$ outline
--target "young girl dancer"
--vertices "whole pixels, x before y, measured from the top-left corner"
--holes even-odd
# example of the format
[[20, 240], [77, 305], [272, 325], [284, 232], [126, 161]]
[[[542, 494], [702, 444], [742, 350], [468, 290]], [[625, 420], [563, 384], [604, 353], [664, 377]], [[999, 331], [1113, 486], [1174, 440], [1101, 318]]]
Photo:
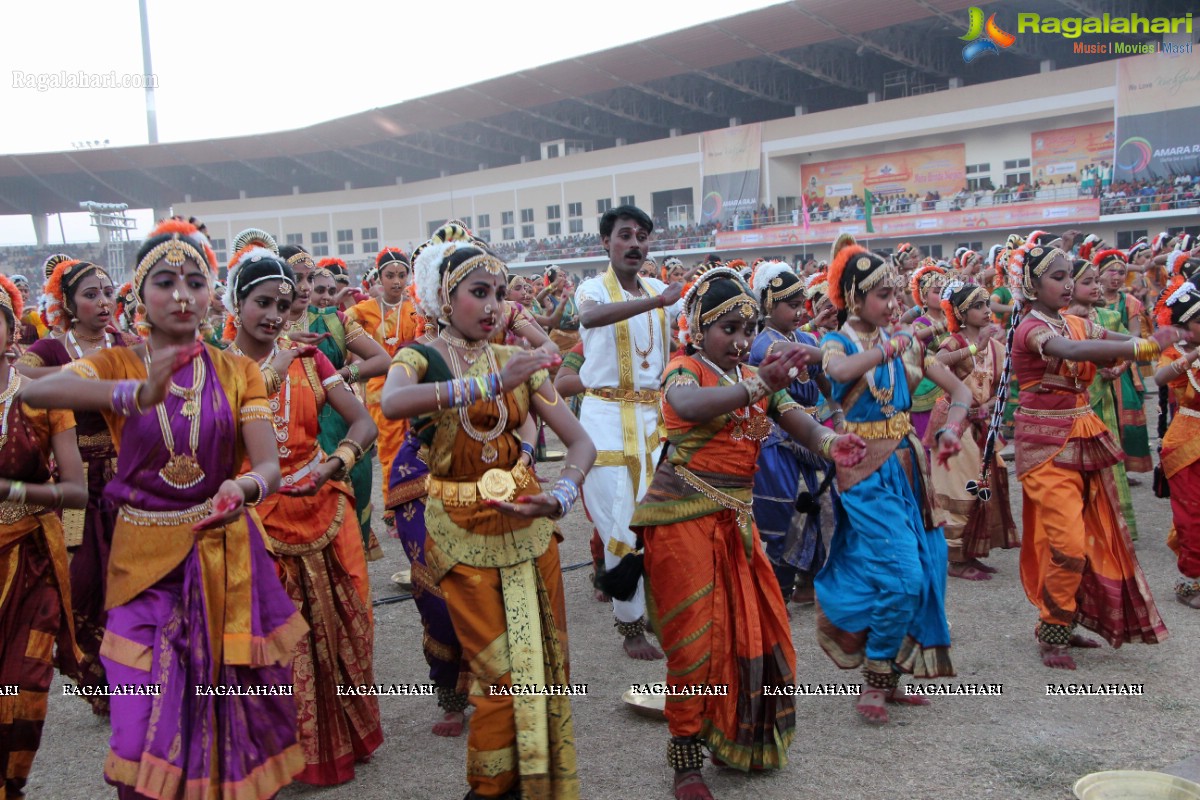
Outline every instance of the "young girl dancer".
[[[996, 570], [978, 560], [987, 557], [993, 547], [1009, 549], [1020, 545], [1009, 505], [1007, 468], [998, 454], [993, 454], [989, 482], [990, 497], [985, 499], [967, 488], [980, 474], [988, 431], [1005, 357], [1004, 345], [986, 333], [990, 323], [989, 294], [984, 287], [955, 280], [943, 289], [942, 304], [950, 335], [942, 344], [937, 356], [971, 392], [970, 407], [967, 412], [967, 435], [961, 438], [962, 451], [949, 460], [945, 469], [933, 469], [931, 477], [934, 496], [934, 521], [943, 527], [949, 550], [948, 575], [976, 581], [989, 579]], [[951, 401], [943, 395], [936, 403], [930, 421], [930, 430], [941, 430], [951, 410]], [[931, 447], [935, 444], [933, 435], [927, 435], [926, 445]]]
[[[0, 521], [0, 682], [17, 690], [0, 694], [0, 796], [20, 799], [40, 743], [54, 671], [52, 661], [56, 644], [60, 668], [73, 673], [81, 653], [76, 647], [63, 527], [55, 513], [58, 508], [82, 509], [89, 500], [71, 411], [32, 409], [18, 395], [31, 381], [7, 364], [0, 376]], [[17, 341], [24, 300], [19, 289], [6, 277], [0, 275], [0, 352], [7, 352]], [[52, 462], [57, 465], [57, 480], [52, 480]]]
[[[368, 686], [374, 683], [372, 664], [374, 635], [365, 555], [348, 480], [350, 470], [372, 445], [376, 431], [370, 416], [328, 359], [315, 346], [279, 345], [297, 292], [293, 274], [282, 260], [260, 247], [249, 247], [237, 254], [229, 272], [225, 304], [237, 321], [237, 334], [227, 351], [258, 362], [266, 384], [283, 474], [281, 490], [260, 503], [256, 510], [272, 546], [284, 586], [309, 625], [310, 631], [291, 655], [305, 768], [296, 779], [314, 785], [338, 785], [354, 778], [356, 761], [365, 761], [383, 740], [377, 698], [339, 691], [341, 686]], [[348, 424], [345, 437], [326, 452], [319, 443], [321, 410], [331, 405]]]
[[1175, 587], [1176, 599], [1192, 608], [1200, 608], [1200, 347], [1200, 294], [1192, 282], [1187, 282], [1161, 298], [1156, 309], [1156, 320], [1160, 328], [1175, 326], [1184, 332], [1183, 340], [1173, 347], [1164, 350], [1155, 377], [1156, 384], [1171, 386], [1178, 404], [1178, 410], [1162, 441], [1161, 464], [1170, 485], [1172, 510], [1176, 536], [1174, 545], [1180, 577]]
[[910, 415], [913, 388], [925, 377], [949, 394], [952, 402], [945, 426], [933, 433], [937, 456], [941, 465], [961, 449], [960, 441], [971, 399], [970, 391], [908, 334], [887, 334], [897, 296], [895, 272], [887, 260], [854, 244], [839, 251], [829, 271], [830, 298], [836, 307], [850, 313], [841, 329], [823, 337], [824, 370], [845, 413], [845, 430], [867, 440], [867, 454], [859, 466], [838, 468], [839, 497], [837, 526], [827, 562], [816, 578], [818, 640], [832, 660], [844, 670], [864, 665], [865, 682], [856, 709], [867, 722], [887, 723], [886, 701], [905, 702], [906, 695], [897, 690], [901, 672], [924, 678], [954, 675], [949, 653], [950, 640], [944, 605], [947, 568], [947, 539], [933, 522], [925, 450], [914, 430]]
[[[308, 628], [279, 580], [256, 519], [248, 510], [279, 487], [280, 472], [271, 412], [260, 371], [252, 361], [197, 342], [198, 329], [207, 312], [216, 257], [193, 225], [173, 220], [160, 224], [138, 251], [132, 284], [150, 331], [144, 346], [107, 349], [74, 362], [62, 372], [33, 382], [24, 391], [29, 405], [102, 412], [118, 452], [118, 471], [105, 496], [120, 507], [112, 541], [106, 590], [107, 623], [101, 656], [111, 685], [157, 687], [159, 691], [110, 697], [112, 737], [104, 775], [123, 797], [234, 796], [263, 799], [272, 797], [304, 767], [293, 698], [282, 691], [292, 687], [291, 653]], [[232, 687], [262, 687], [251, 693], [233, 693]]]
[[712, 800], [701, 774], [702, 746], [709, 748], [715, 763], [742, 770], [781, 768], [795, 731], [794, 707], [788, 695], [764, 696], [795, 683], [795, 658], [785, 606], [758, 536], [753, 517], [752, 488], [762, 443], [771, 435], [773, 419], [785, 433], [814, 453], [848, 466], [862, 459], [865, 445], [856, 435], [837, 435], [820, 426], [784, 389], [796, 380], [810, 355], [803, 347], [785, 343], [765, 356], [758, 371], [740, 364], [757, 328], [758, 304], [734, 269], [712, 268], [698, 278], [684, 299], [688, 354], [675, 356], [665, 368], [663, 409], [669, 446], [631, 523], [641, 533], [655, 627], [667, 656], [667, 683], [673, 688], [728, 685], [727, 696], [671, 696], [665, 709], [672, 737], [668, 750], [677, 800]]
[[[416, 258], [417, 290], [425, 317], [437, 321], [438, 336], [429, 344], [412, 344], [396, 354], [383, 394], [382, 411], [391, 418], [414, 418], [414, 430], [428, 449], [429, 481], [425, 512], [427, 529], [425, 557], [429, 580], [443, 590], [456, 634], [472, 671], [470, 693], [474, 710], [468, 738], [468, 778], [471, 798], [520, 796], [578, 798], [573, 725], [568, 697], [492, 692], [493, 687], [567, 684], [568, 674], [565, 604], [554, 520], [565, 516], [579, 496], [579, 486], [595, 458], [595, 448], [555, 391], [545, 370], [558, 360], [543, 350], [526, 351], [487, 342], [498, 326], [507, 286], [507, 268], [501, 260], [473, 242], [465, 228], [447, 224]], [[518, 461], [523, 450], [515, 432], [534, 409], [567, 445], [565, 474], [548, 494], [542, 491], [535, 475]]]
[[1152, 340], [1128, 338], [1105, 330], [1082, 318], [1059, 315], [1072, 299], [1072, 261], [1063, 250], [1048, 245], [1030, 244], [1018, 251], [1013, 268], [1029, 311], [1015, 332], [1011, 361], [1020, 383], [1021, 405], [1016, 414], [1016, 469], [1024, 494], [1021, 575], [1026, 594], [1040, 614], [1036, 634], [1044, 664], [1052, 668], [1075, 669], [1069, 646], [1099, 646], [1095, 641], [1073, 634], [1077, 624], [1094, 631], [1115, 647], [1132, 640], [1153, 643], [1164, 640], [1167, 633], [1135, 556], [1124, 519], [1120, 513], [1111, 469], [1122, 457], [1120, 446], [1089, 405], [1088, 388], [1095, 373], [1094, 363], [1123, 358], [1157, 357], [1160, 345], [1173, 343], [1180, 336], [1173, 327], [1158, 331]]

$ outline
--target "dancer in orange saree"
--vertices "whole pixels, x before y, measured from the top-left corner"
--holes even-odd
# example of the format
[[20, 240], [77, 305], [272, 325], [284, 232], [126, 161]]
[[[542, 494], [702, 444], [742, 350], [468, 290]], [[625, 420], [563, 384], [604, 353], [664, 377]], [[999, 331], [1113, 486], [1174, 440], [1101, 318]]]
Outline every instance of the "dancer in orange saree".
[[[549, 381], [546, 371], [558, 358], [542, 350], [526, 351], [487, 342], [499, 325], [507, 283], [507, 267], [458, 224], [446, 224], [416, 258], [417, 291], [426, 319], [437, 320], [437, 336], [428, 344], [411, 344], [396, 355], [383, 393], [382, 408], [390, 417], [414, 418], [414, 429], [428, 449], [429, 482], [426, 503], [425, 576], [442, 590], [467, 668], [472, 715], [467, 746], [468, 798], [526, 798], [570, 800], [579, 796], [571, 705], [565, 693], [546, 694], [544, 688], [565, 685], [569, 677], [564, 595], [554, 521], [565, 515], [579, 497], [579, 485], [595, 460], [595, 448]], [[557, 433], [567, 447], [565, 474], [548, 494], [543, 492], [535, 475], [519, 461], [523, 449], [515, 433], [533, 409]]]
[[[40, 743], [53, 676], [53, 650], [57, 642], [59, 664], [65, 669], [73, 669], [81, 655], [75, 643], [64, 529], [54, 511], [59, 508], [82, 509], [88, 501], [73, 416], [69, 411], [33, 410], [17, 398], [23, 384], [33, 383], [8, 365], [0, 375], [0, 524], [0, 686], [16, 687], [16, 693], [0, 692], [0, 797], [21, 798]], [[0, 275], [0, 352], [6, 351], [17, 341], [23, 304], [21, 292], [8, 278]], [[51, 459], [57, 464], [58, 480], [51, 481]]]
[[783, 768], [795, 730], [794, 703], [787, 690], [795, 681], [795, 658], [785, 601], [753, 521], [753, 485], [762, 443], [772, 432], [772, 417], [799, 444], [845, 464], [861, 460], [865, 444], [855, 436], [838, 436], [818, 424], [785, 390], [805, 366], [807, 347], [785, 343], [764, 358], [758, 369], [740, 365], [757, 332], [759, 304], [735, 270], [718, 266], [699, 277], [683, 301], [689, 349], [668, 362], [663, 383], [663, 411], [669, 446], [630, 525], [642, 537], [651, 621], [667, 656], [667, 717], [671, 735], [667, 758], [674, 771], [674, 794], [677, 800], [712, 800], [701, 773], [704, 745], [711, 751], [714, 763], [744, 771]]
[[[411, 272], [408, 256], [397, 248], [386, 248], [377, 256], [377, 267], [382, 295], [362, 301], [346, 311], [346, 317], [359, 325], [392, 357], [403, 347], [413, 342], [420, 334], [415, 307], [405, 291]], [[386, 376], [381, 375], [368, 380], [366, 388], [366, 406], [378, 430], [378, 455], [381, 466], [382, 481], [385, 487], [391, 474], [392, 462], [402, 446], [408, 426], [408, 419], [388, 419], [380, 410], [380, 399]], [[389, 512], [384, 518], [390, 528], [392, 516]]]
[[1192, 608], [1200, 608], [1200, 349], [1200, 293], [1190, 281], [1160, 297], [1155, 314], [1159, 327], [1175, 326], [1185, 332], [1184, 339], [1177, 346], [1164, 350], [1155, 377], [1156, 384], [1171, 387], [1179, 407], [1162, 441], [1161, 465], [1169, 484], [1175, 534], [1168, 542], [1176, 554], [1180, 577], [1175, 587], [1176, 600]]
[[1059, 315], [1072, 300], [1072, 260], [1051, 243], [1029, 244], [1015, 252], [1010, 273], [1017, 279], [1029, 310], [1015, 332], [1011, 360], [1020, 385], [1021, 406], [1015, 415], [1017, 475], [1024, 493], [1021, 576], [1027, 597], [1038, 610], [1037, 636], [1044, 665], [1052, 668], [1076, 669], [1068, 647], [1099, 647], [1099, 643], [1073, 633], [1077, 624], [1096, 632], [1114, 647], [1133, 641], [1156, 644], [1168, 635], [1138, 563], [1119, 505], [1111, 467], [1123, 458], [1120, 446], [1090, 405], [1089, 386], [1095, 374], [1095, 361], [1157, 357], [1160, 346], [1176, 342], [1180, 332], [1169, 327], [1156, 332], [1153, 340], [1133, 339], [1104, 329], [1080, 317]]
[[[383, 740], [377, 698], [340, 688], [373, 685], [373, 623], [365, 555], [348, 473], [373, 442], [375, 427], [367, 412], [329, 360], [315, 346], [279, 345], [297, 290], [292, 270], [267, 250], [251, 247], [239, 253], [230, 269], [225, 303], [238, 322], [237, 334], [227, 351], [259, 362], [267, 389], [283, 477], [281, 491], [260, 502], [257, 511], [277, 558], [277, 566], [286, 590], [309, 624], [309, 632], [292, 654], [300, 740], [307, 764], [296, 780], [315, 785], [335, 785], [353, 779], [355, 761], [365, 761]], [[345, 437], [326, 455], [319, 443], [320, 423], [324, 407], [331, 406], [348, 424]]]

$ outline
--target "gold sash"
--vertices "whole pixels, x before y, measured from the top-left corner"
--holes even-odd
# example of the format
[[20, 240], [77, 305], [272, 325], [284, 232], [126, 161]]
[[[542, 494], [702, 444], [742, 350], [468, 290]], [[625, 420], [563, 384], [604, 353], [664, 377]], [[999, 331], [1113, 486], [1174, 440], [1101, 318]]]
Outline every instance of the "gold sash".
[[[636, 498], [643, 480], [648, 484], [652, 477], [655, 466], [652, 455], [655, 448], [642, 448], [643, 443], [638, 441], [637, 408], [639, 403], [621, 399], [613, 399], [620, 403], [623, 441], [622, 451], [600, 451], [597, 456], [610, 463], [614, 457], [619, 458], [629, 472]], [[632, 338], [628, 320], [623, 320], [615, 324], [616, 347], [619, 371], [619, 391], [631, 393], [635, 392]], [[624, 292], [611, 265], [602, 280], [611, 303], [625, 302]], [[653, 311], [658, 317], [665, 362], [669, 346], [668, 330], [665, 309], [659, 308]], [[654, 438], [657, 442], [665, 432], [660, 413]], [[649, 297], [654, 297], [659, 295], [638, 277], [639, 284]]]

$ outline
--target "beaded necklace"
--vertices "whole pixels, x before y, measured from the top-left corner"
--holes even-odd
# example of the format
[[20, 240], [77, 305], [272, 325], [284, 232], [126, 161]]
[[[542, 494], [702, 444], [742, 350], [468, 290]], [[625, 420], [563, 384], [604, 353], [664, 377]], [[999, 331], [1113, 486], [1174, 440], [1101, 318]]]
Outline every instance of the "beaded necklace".
[[[896, 370], [895, 365], [896, 357], [886, 361], [889, 386], [885, 390], [877, 387], [875, 376], [876, 367], [870, 368], [864, 376], [870, 393], [880, 405], [881, 411], [886, 417], [892, 417], [896, 412], [893, 404], [896, 381]], [[874, 343], [868, 344], [864, 343], [859, 332], [851, 325], [847, 324], [844, 329], [847, 335], [861, 352], [866, 352]], [[878, 338], [886, 340], [882, 330], [877, 330]]]
[[[730, 412], [733, 419], [733, 428], [730, 434], [730, 438], [736, 441], [746, 438], [756, 441], [762, 441], [771, 433], [771, 423], [765, 412], [761, 412], [755, 403]], [[714, 363], [703, 353], [697, 353], [699, 358], [718, 378], [723, 385], [736, 385], [736, 381]], [[741, 365], [736, 365], [734, 371], [740, 381], [741, 378]]]

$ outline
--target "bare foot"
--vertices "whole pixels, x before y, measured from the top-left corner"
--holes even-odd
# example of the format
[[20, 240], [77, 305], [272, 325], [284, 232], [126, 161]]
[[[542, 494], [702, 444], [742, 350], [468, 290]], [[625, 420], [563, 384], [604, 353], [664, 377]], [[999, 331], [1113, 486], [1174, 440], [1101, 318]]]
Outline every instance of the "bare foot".
[[811, 584], [806, 585], [800, 585], [795, 588], [791, 597], [792, 602], [800, 605], [811, 604], [815, 602], [815, 587]]
[[435, 723], [432, 728], [432, 734], [444, 737], [458, 737], [462, 734], [465, 723], [465, 714], [462, 712], [445, 712], [442, 720]]
[[1101, 642], [1079, 634], [1074, 634], [1070, 637], [1069, 644], [1070, 647], [1083, 648], [1101, 648]]
[[611, 601], [611, 597], [603, 591], [599, 589], [594, 589], [594, 601], [601, 603], [607, 603]]
[[861, 690], [860, 698], [856, 705], [856, 711], [866, 722], [878, 725], [886, 724], [889, 720], [888, 713], [885, 705], [887, 693], [884, 689], [869, 687], [864, 685]]
[[631, 658], [637, 660], [658, 660], [664, 658], [663, 653], [651, 644], [646, 638], [644, 634], [624, 638], [624, 648], [627, 655]]
[[1200, 594], [1193, 594], [1187, 597], [1185, 597], [1179, 594], [1176, 594], [1177, 601], [1194, 609], [1200, 609]]
[[897, 705], [920, 706], [928, 706], [932, 704], [926, 696], [919, 694], [908, 694], [904, 691], [902, 686], [898, 686], [888, 692], [886, 698], [886, 702]]
[[1142, 485], [1142, 481], [1138, 478], [1131, 474], [1127, 474], [1128, 485], [1131, 487], [1139, 487]]
[[1039, 647], [1044, 665], [1053, 669], [1059, 669], [1076, 670], [1076, 664], [1071, 656], [1069, 655], [1066, 647], [1043, 643], [1039, 643]]
[[977, 558], [973, 558], [968, 561], [970, 565], [983, 572], [990, 574], [994, 574], [998, 573], [998, 569], [986, 564]]
[[704, 780], [699, 770], [688, 770], [684, 771], [676, 771], [674, 777], [674, 797], [678, 800], [715, 800]]
[[986, 581], [991, 579], [991, 575], [966, 562], [950, 562], [948, 566], [947, 574], [952, 577], [960, 578], [972, 581]]

